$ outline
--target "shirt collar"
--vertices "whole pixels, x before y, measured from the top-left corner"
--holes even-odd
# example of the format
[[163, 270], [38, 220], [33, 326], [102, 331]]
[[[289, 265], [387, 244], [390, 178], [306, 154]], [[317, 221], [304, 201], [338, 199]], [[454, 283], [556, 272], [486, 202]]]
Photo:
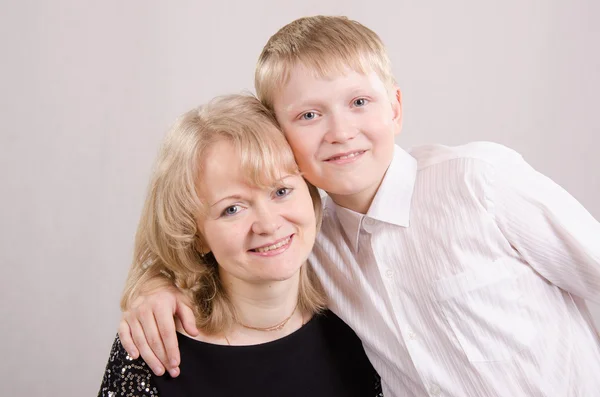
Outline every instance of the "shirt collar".
[[358, 252], [358, 240], [361, 224], [365, 216], [383, 222], [404, 227], [409, 227], [410, 208], [417, 172], [417, 160], [397, 145], [395, 145], [394, 155], [389, 167], [366, 215], [338, 206], [329, 198], [328, 203], [334, 209], [344, 231], [351, 243], [354, 252]]

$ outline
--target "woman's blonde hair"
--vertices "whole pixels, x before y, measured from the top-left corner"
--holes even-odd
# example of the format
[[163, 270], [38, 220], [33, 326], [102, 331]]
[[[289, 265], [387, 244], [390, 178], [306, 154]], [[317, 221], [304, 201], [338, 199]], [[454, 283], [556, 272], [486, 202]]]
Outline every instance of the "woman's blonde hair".
[[386, 48], [377, 34], [360, 23], [344, 17], [328, 16], [314, 16], [297, 19], [283, 27], [269, 39], [258, 59], [255, 75], [255, 87], [258, 97], [269, 110], [273, 111], [273, 102], [276, 91], [286, 84], [294, 66], [300, 63], [319, 77], [331, 76], [333, 74], [343, 74], [349, 69], [362, 73], [376, 72], [391, 94], [396, 85]]
[[[209, 146], [220, 140], [226, 140], [232, 144], [239, 154], [240, 161], [249, 183], [261, 187], [274, 186], [285, 174], [300, 174], [292, 152], [271, 113], [255, 97], [248, 95], [232, 95], [214, 99], [209, 103], [182, 115], [167, 135], [157, 161], [136, 235], [134, 257], [121, 303], [125, 311], [140, 291], [147, 292], [151, 285], [171, 285], [182, 291], [190, 300], [195, 311], [198, 326], [209, 334], [221, 332], [229, 326], [235, 317], [235, 312], [219, 279], [218, 265], [212, 254], [202, 255], [198, 249], [206, 244], [197, 227], [197, 221], [205, 206], [198, 194], [198, 184], [202, 182], [201, 160]], [[325, 301], [321, 286], [310, 268], [304, 263], [300, 271], [299, 305], [301, 309], [313, 313], [323, 309]], [[322, 208], [318, 190], [308, 183], [319, 228]]]

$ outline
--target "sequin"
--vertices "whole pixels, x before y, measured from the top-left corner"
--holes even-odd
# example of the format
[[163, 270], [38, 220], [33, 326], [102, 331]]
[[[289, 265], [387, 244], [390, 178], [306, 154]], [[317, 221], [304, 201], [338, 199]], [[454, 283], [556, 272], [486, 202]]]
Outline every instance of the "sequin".
[[153, 380], [153, 374], [145, 362], [141, 359], [134, 359], [128, 355], [117, 336], [111, 350], [109, 359], [98, 396], [101, 397], [157, 397], [159, 394]]

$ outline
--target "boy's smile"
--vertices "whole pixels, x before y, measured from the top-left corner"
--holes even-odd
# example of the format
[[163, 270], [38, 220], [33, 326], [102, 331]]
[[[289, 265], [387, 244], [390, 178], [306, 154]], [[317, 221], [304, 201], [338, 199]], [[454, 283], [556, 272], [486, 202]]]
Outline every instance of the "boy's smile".
[[365, 214], [392, 159], [394, 148], [394, 136], [400, 132], [402, 119], [400, 90], [396, 88], [392, 93], [375, 72], [364, 74], [351, 70], [332, 76], [322, 77], [298, 63], [291, 71], [289, 81], [274, 95], [274, 107], [277, 118], [293, 150], [300, 168], [307, 180], [328, 193], [337, 204]]
[[340, 153], [325, 159], [325, 161], [337, 164], [344, 164], [358, 160], [367, 150], [359, 150], [357, 151], [353, 151], [344, 153]]

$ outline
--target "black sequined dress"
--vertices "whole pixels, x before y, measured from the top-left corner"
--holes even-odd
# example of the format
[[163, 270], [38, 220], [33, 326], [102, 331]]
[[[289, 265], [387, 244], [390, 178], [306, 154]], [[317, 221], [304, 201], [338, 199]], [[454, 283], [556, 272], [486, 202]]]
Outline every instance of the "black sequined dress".
[[330, 311], [314, 317], [300, 329], [281, 339], [264, 344], [249, 346], [224, 346], [201, 342], [178, 334], [181, 357], [180, 376], [172, 379], [169, 375], [155, 376], [141, 359], [134, 360], [129, 357], [117, 337], [114, 342], [99, 394], [103, 397], [146, 396], [198, 396], [223, 397], [227, 396], [296, 397], [335, 397], [382, 397], [379, 377], [366, 357], [361, 342], [351, 329]]

